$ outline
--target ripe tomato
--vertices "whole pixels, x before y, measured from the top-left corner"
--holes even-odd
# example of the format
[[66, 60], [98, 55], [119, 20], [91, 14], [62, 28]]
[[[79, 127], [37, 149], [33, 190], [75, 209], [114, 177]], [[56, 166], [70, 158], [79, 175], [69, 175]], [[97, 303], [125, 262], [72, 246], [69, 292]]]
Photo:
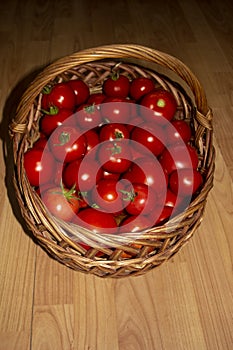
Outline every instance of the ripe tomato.
[[150, 213], [154, 208], [157, 204], [157, 198], [156, 193], [152, 188], [147, 186], [147, 185], [140, 183], [134, 183], [124, 188], [126, 189], [122, 190], [123, 196], [123, 201], [125, 201], [126, 205], [125, 210], [131, 215], [136, 215], [141, 214], [146, 215]]
[[102, 93], [95, 93], [91, 94], [87, 101], [88, 104], [95, 104], [98, 109], [106, 97], [106, 95]]
[[75, 102], [76, 106], [86, 103], [90, 95], [90, 93], [88, 85], [83, 81], [79, 79], [74, 79], [76, 80], [69, 80], [67, 84], [71, 87], [75, 94]]
[[87, 130], [83, 135], [85, 136], [87, 145], [87, 150], [86, 154], [91, 151], [94, 147], [98, 145], [99, 143], [100, 142], [98, 133], [93, 129], [89, 129], [91, 130]]
[[85, 191], [90, 191], [103, 176], [103, 170], [99, 165], [97, 161], [92, 160], [88, 160], [87, 156], [83, 159], [79, 159], [75, 161], [68, 163], [65, 167], [63, 171], [63, 182], [67, 188], [72, 188], [75, 184], [76, 191], [87, 192]]
[[57, 160], [63, 162], [70, 162], [74, 160], [78, 159], [84, 156], [86, 152], [86, 139], [76, 127], [68, 126], [63, 126], [63, 125], [58, 128], [54, 130], [49, 139], [49, 145], [52, 153]]
[[186, 143], [190, 141], [192, 134], [190, 126], [183, 120], [174, 120], [166, 126], [165, 135], [166, 133], [166, 143], [167, 145], [171, 145], [179, 143]]
[[96, 106], [95, 104], [90, 105], [88, 104], [83, 104], [77, 108], [76, 111], [76, 119], [79, 126], [83, 129], [89, 130], [96, 127], [101, 124], [102, 120], [102, 117], [100, 112]]
[[72, 189], [70, 190], [57, 186], [46, 190], [42, 192], [41, 196], [43, 202], [52, 215], [53, 215], [58, 218], [67, 222], [69, 222], [74, 216], [74, 215], [78, 213], [79, 209], [79, 200], [75, 193], [75, 190]]
[[122, 175], [122, 179], [126, 179], [132, 183], [143, 183], [151, 187], [155, 190], [157, 194], [161, 196], [165, 196], [167, 190], [168, 178], [167, 174], [164, 171], [159, 162], [155, 158], [151, 157], [140, 157], [133, 162], [129, 169]]
[[98, 159], [103, 169], [109, 172], [118, 173], [122, 173], [126, 171], [129, 167], [131, 163], [131, 154], [129, 145], [127, 141], [122, 140], [120, 141], [105, 141], [101, 143], [98, 149]]
[[149, 217], [142, 215], [130, 215], [123, 220], [120, 225], [119, 228], [118, 232], [121, 233], [139, 232], [150, 228], [153, 226], [154, 222]]
[[121, 213], [123, 209], [122, 196], [121, 190], [125, 189], [122, 183], [112, 179], [101, 179], [101, 180], [97, 182], [96, 187], [93, 187], [92, 192], [92, 202], [96, 204], [103, 211], [111, 213], [115, 215]]
[[167, 222], [172, 215], [174, 211], [174, 208], [170, 206], [166, 206], [162, 208], [162, 210], [161, 211], [161, 207], [156, 208], [154, 213], [152, 213], [155, 219], [154, 223], [154, 227], [155, 226], [161, 225]]
[[111, 77], [106, 79], [104, 82], [103, 87], [103, 91], [106, 96], [112, 97], [116, 97], [125, 98], [128, 96], [129, 92], [130, 84], [129, 80], [126, 76], [122, 75], [120, 75], [117, 73], [113, 73]]
[[113, 141], [115, 140], [119, 141], [122, 139], [126, 140], [129, 139], [129, 132], [126, 125], [119, 123], [107, 123], [109, 124], [105, 124], [101, 127], [99, 135], [100, 139], [100, 142], [107, 141]]
[[114, 173], [108, 172], [104, 170], [103, 173], [103, 179], [107, 179], [118, 180], [120, 177], [120, 173]]
[[27, 151], [24, 155], [24, 169], [25, 167], [26, 174], [31, 185], [37, 187], [44, 184], [48, 182], [52, 182], [53, 176], [54, 176], [54, 172], [55, 164], [54, 159], [50, 152], [49, 153], [46, 149], [32, 148]]
[[137, 101], [139, 100], [145, 95], [153, 90], [154, 90], [155, 86], [153, 81], [149, 78], [143, 77], [139, 77], [134, 79], [133, 79], [130, 85], [130, 89], [129, 93], [131, 97]]
[[47, 136], [49, 136], [57, 127], [62, 125], [65, 121], [68, 121], [70, 125], [75, 125], [75, 120], [71, 116], [74, 112], [70, 109], [59, 109], [56, 107], [50, 107], [50, 113], [43, 115], [40, 120], [40, 130]]
[[45, 93], [43, 94], [41, 102], [42, 108], [43, 109], [49, 111], [50, 107], [57, 106], [55, 107], [69, 109], [73, 110], [75, 106], [75, 101], [76, 99], [75, 94], [73, 90], [68, 84], [69, 83], [62, 82], [64, 83], [58, 83], [55, 85], [50, 89], [44, 89]]
[[199, 160], [198, 159], [198, 155], [196, 149], [188, 144], [187, 145], [183, 145], [177, 144], [179, 145], [174, 145], [169, 147], [164, 150], [160, 157], [160, 163], [166, 172], [169, 174], [173, 171], [179, 169], [188, 168], [192, 168], [196, 169], [198, 165]]
[[153, 120], [162, 125], [173, 118], [177, 109], [177, 105], [176, 101], [174, 97], [170, 92], [163, 89], [155, 89], [144, 96], [139, 104], [143, 107], [140, 110], [141, 114], [146, 120], [150, 121]]
[[[148, 150], [152, 152], [155, 156], [157, 156], [161, 154], [165, 146], [165, 135], [164, 131], [162, 127], [153, 123], [144, 122], [138, 126], [135, 127], [131, 132], [131, 140], [135, 141], [137, 142], [133, 142], [133, 147], [137, 149], [139, 147], [139, 148], [144, 154], [148, 153]], [[145, 148], [139, 146], [142, 144]], [[136, 144], [139, 143], [139, 145]]]
[[77, 216], [75, 219], [75, 223], [95, 233], [101, 234], [104, 233], [116, 233], [117, 231], [117, 225], [113, 215], [111, 213], [107, 213], [93, 208], [87, 208], [78, 212]]
[[199, 171], [198, 171], [194, 169], [179, 169], [178, 171], [176, 170], [172, 172], [169, 178], [169, 184], [171, 191], [177, 195], [182, 196], [191, 196], [199, 189], [203, 182], [203, 178]]
[[130, 106], [134, 104], [129, 103], [127, 99], [121, 98], [119, 98], [107, 97], [104, 101], [101, 106], [101, 110], [102, 118], [108, 122], [117, 123], [127, 123], [131, 117], [131, 112], [132, 106]]
[[39, 148], [37, 149], [43, 149], [47, 146], [47, 142], [48, 142], [47, 138], [43, 136], [39, 136], [41, 137], [33, 144], [33, 149]]

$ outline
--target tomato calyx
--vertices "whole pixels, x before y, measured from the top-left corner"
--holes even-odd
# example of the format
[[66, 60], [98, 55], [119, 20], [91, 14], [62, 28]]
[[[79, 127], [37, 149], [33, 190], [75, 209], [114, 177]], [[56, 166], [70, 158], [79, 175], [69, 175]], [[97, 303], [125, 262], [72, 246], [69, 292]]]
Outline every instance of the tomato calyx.
[[53, 145], [55, 146], [63, 146], [69, 142], [70, 140], [70, 133], [66, 132], [62, 132], [59, 136], [59, 138], [58, 138], [60, 142], [61, 143], [55, 144]]
[[60, 186], [61, 190], [62, 191], [54, 191], [51, 193], [57, 194], [61, 194], [65, 197], [68, 202], [72, 202], [70, 201], [74, 199], [76, 200], [80, 200], [78, 196], [77, 197], [76, 192], [75, 183], [70, 189], [66, 189], [63, 184], [61, 180]]
[[162, 108], [165, 107], [166, 103], [164, 99], [160, 98], [157, 102], [157, 106]]
[[133, 202], [138, 195], [138, 193], [132, 189], [131, 191], [121, 190], [119, 191], [124, 195], [122, 199], [124, 200], [122, 201], [126, 201]]
[[52, 115], [57, 115], [59, 111], [59, 108], [57, 106], [53, 105], [52, 104], [49, 108], [49, 110], [41, 109], [41, 112], [45, 113], [43, 114], [54, 116]]
[[47, 85], [42, 89], [42, 93], [45, 95], [51, 94], [50, 93], [52, 89], [52, 87], [48, 85]]
[[111, 151], [111, 154], [112, 156], [116, 154], [120, 154], [122, 149], [122, 147], [116, 143], [114, 142], [112, 147], [109, 147], [106, 149]]
[[120, 75], [118, 70], [112, 70], [111, 78], [113, 81], [117, 81], [118, 80]]
[[88, 105], [83, 108], [86, 113], [91, 114], [95, 113], [96, 108], [94, 103], [90, 105]]

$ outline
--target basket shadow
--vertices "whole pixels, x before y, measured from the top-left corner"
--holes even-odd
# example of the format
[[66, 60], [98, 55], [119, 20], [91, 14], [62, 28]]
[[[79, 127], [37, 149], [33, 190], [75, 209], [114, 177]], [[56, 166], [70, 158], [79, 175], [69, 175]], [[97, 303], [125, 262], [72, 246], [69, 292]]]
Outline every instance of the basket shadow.
[[40, 67], [36, 69], [31, 71], [20, 80], [13, 88], [10, 92], [6, 99], [5, 103], [3, 107], [3, 111], [2, 120], [0, 124], [0, 138], [2, 141], [2, 150], [5, 167], [2, 171], [2, 173], [5, 169], [5, 174], [4, 180], [7, 191], [7, 195], [14, 215], [18, 221], [21, 225], [26, 234], [33, 238], [33, 237], [29, 229], [28, 229], [21, 213], [20, 206], [18, 202], [14, 188], [13, 178], [14, 176], [14, 164], [13, 149], [11, 137], [9, 131], [9, 125], [14, 118], [16, 113], [17, 107], [22, 96], [28, 86], [33, 80], [41, 70], [44, 67]]

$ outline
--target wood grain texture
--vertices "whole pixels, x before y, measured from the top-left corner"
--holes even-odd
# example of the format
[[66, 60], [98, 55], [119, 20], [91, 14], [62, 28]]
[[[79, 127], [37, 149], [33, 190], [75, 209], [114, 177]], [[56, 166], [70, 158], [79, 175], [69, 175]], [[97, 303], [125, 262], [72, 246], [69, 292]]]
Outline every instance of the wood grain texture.
[[150, 46], [173, 55], [184, 61], [199, 78], [205, 89], [209, 104], [213, 108], [216, 155], [215, 185], [209, 196], [203, 221], [192, 239], [176, 256], [160, 267], [139, 277], [130, 277], [117, 280], [100, 278], [73, 271], [53, 260], [32, 239], [21, 220], [17, 204], [12, 202], [11, 167], [6, 165], [4, 155], [7, 149], [4, 145], [0, 157], [0, 309], [0, 350], [106, 350], [182, 350], [230, 350], [233, 346], [233, 287], [232, 278], [233, 240], [232, 236], [233, 198], [233, 142], [232, 138], [233, 122], [233, 67], [232, 22], [233, 8], [231, 0], [224, 0], [220, 2], [196, 0], [153, 1], [149, 0], [120, 0], [116, 2], [87, 0], [27, 1], [0, 1], [0, 108], [1, 122], [0, 127], [1, 147], [7, 139], [7, 127], [21, 93], [37, 70], [57, 58], [85, 48], [112, 43], [134, 43]]

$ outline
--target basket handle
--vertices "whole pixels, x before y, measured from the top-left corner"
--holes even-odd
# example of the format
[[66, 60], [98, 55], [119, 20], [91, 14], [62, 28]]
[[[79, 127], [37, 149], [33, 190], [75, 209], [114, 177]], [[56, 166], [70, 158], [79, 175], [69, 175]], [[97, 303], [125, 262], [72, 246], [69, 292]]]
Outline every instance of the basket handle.
[[203, 88], [196, 77], [187, 66], [178, 59], [170, 55], [151, 48], [133, 44], [121, 44], [113, 45], [114, 44], [85, 49], [78, 52], [59, 59], [42, 70], [28, 88], [23, 95], [17, 109], [15, 118], [10, 126], [10, 131], [23, 133], [27, 125], [27, 121], [31, 106], [38, 95], [42, 91], [43, 87], [58, 75], [68, 70], [83, 64], [108, 58], [115, 58], [119, 59], [124, 58], [134, 58], [158, 64], [169, 69], [174, 72], [187, 83], [193, 93], [198, 113], [198, 117], [203, 125], [211, 129], [211, 124], [212, 114], [208, 106], [206, 96]]

